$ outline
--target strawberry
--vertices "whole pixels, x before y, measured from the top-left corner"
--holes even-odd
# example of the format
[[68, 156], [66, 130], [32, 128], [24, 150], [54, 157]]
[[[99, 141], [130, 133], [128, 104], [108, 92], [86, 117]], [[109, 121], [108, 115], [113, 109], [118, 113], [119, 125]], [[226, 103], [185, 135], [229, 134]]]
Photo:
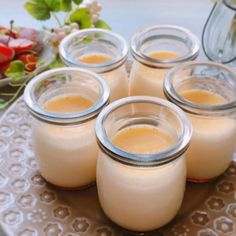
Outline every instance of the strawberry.
[[34, 71], [36, 69], [37, 57], [33, 56], [35, 55], [29, 54], [22, 54], [18, 56], [18, 59], [22, 61], [25, 65], [25, 70], [29, 72]]
[[34, 42], [30, 41], [32, 40], [17, 38], [19, 39], [13, 39], [9, 41], [9, 47], [13, 49], [14, 50], [16, 54], [18, 54], [26, 52], [32, 51], [34, 46]]
[[8, 62], [1, 63], [0, 66], [0, 74], [4, 75], [8, 68], [11, 62], [12, 61], [6, 61]]
[[14, 57], [15, 53], [13, 49], [1, 43], [0, 44], [0, 63], [6, 62], [12, 60]]

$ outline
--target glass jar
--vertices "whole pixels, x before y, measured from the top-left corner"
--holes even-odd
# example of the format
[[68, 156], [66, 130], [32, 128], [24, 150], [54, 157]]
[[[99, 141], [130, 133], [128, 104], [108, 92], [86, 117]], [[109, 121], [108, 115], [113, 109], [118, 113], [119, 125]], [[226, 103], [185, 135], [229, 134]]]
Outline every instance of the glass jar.
[[236, 4], [235, 0], [224, 0], [220, 1], [217, 1], [214, 5], [208, 18], [203, 30], [202, 39], [202, 44], [205, 54], [209, 59], [213, 61], [218, 62], [225, 64], [229, 64], [236, 65]]
[[[96, 164], [98, 153], [94, 129], [95, 119], [101, 110], [107, 103], [109, 96], [109, 88], [104, 80], [94, 73], [78, 68], [62, 68], [48, 71], [38, 75], [34, 79], [30, 81], [25, 90], [24, 95], [24, 100], [29, 111], [33, 117], [32, 123], [32, 139], [33, 147], [38, 163], [41, 174], [49, 183], [67, 189], [78, 189], [89, 185], [95, 181], [96, 171]], [[71, 96], [69, 95], [79, 96], [90, 100], [94, 105], [80, 112], [60, 114], [45, 110], [45, 104], [62, 96]]]
[[[97, 118], [96, 127], [96, 134], [100, 150], [97, 166], [97, 185], [99, 200], [103, 210], [110, 219], [117, 224], [129, 230], [139, 232], [154, 230], [168, 223], [177, 213], [181, 205], [185, 189], [186, 175], [186, 171], [185, 160], [183, 155], [189, 143], [191, 135], [191, 126], [183, 111], [173, 104], [165, 100], [152, 97], [138, 96], [121, 99], [111, 104], [104, 109]], [[114, 137], [120, 132], [138, 126], [165, 131], [171, 137], [173, 142], [171, 146], [163, 151], [154, 153], [147, 150], [146, 154], [137, 154], [120, 148], [113, 144]], [[142, 134], [140, 133], [133, 138], [142, 138]], [[126, 144], [128, 139], [124, 139]], [[143, 137], [150, 139], [150, 137]]]
[[[176, 104], [186, 112], [193, 126], [193, 134], [190, 146], [186, 153], [187, 169], [187, 176], [189, 181], [200, 182], [206, 182], [222, 174], [231, 163], [235, 149], [236, 141], [236, 122], [235, 118], [236, 104], [236, 73], [228, 67], [212, 62], [193, 62], [180, 65], [170, 70], [165, 79], [164, 84], [164, 89], [166, 94], [170, 101]], [[187, 98], [185, 94], [189, 94]]]
[[130, 95], [146, 95], [165, 98], [163, 91], [163, 80], [167, 70], [183, 62], [195, 59], [199, 53], [200, 44], [196, 36], [186, 29], [177, 26], [167, 25], [159, 25], [147, 28], [137, 33], [132, 37], [131, 44], [131, 51], [135, 60], [131, 69], [130, 82]]
[[[99, 74], [107, 81], [110, 87], [110, 101], [112, 101], [128, 96], [128, 77], [125, 65], [127, 59], [128, 51], [128, 47], [126, 41], [119, 35], [108, 30], [98, 29], [87, 29], [85, 30], [80, 30], [69, 35], [63, 39], [59, 47], [59, 52], [62, 60], [66, 66], [74, 66], [90, 70]], [[97, 56], [102, 56], [104, 60], [99, 61]], [[91, 57], [85, 61], [82, 59], [87, 57]], [[95, 55], [95, 58], [90, 58]]]

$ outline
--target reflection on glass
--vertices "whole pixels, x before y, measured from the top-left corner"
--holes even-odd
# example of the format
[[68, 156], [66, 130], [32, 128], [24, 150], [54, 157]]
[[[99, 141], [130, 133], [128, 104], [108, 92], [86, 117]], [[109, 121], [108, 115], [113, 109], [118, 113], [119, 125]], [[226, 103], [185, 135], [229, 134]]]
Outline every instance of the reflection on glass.
[[206, 55], [210, 60], [225, 64], [231, 63], [236, 65], [236, 0], [223, 0], [215, 3], [204, 27], [202, 37], [202, 41], [203, 49]]

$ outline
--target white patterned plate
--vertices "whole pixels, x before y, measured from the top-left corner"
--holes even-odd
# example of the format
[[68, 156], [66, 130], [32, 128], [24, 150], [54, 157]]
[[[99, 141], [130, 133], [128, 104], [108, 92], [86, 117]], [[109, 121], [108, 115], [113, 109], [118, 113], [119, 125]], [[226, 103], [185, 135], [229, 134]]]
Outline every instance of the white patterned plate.
[[[38, 167], [31, 146], [30, 126], [31, 122], [30, 116], [26, 110], [23, 100], [20, 97], [5, 113], [0, 121], [0, 220], [2, 227], [8, 236], [74, 236], [78, 235], [93, 236], [113, 236], [130, 235], [131, 233], [120, 228], [109, 221], [104, 215], [99, 205], [95, 186], [83, 191], [67, 191], [59, 190], [45, 182], [38, 172]], [[158, 231], [149, 233], [146, 235], [183, 236], [236, 236], [236, 163], [232, 163], [230, 167], [223, 176], [208, 184], [188, 184], [183, 205], [181, 210], [178, 215], [170, 224]]]

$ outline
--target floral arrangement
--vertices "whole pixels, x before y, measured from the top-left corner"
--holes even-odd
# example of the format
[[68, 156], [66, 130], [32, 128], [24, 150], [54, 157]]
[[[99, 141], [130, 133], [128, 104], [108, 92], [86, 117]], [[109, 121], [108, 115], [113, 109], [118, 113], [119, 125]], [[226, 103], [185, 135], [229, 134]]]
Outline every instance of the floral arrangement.
[[[38, 20], [49, 20], [50, 18], [54, 18], [58, 25], [58, 27], [52, 29], [48, 29], [44, 27], [44, 29], [49, 30], [52, 34], [50, 42], [56, 49], [60, 41], [68, 34], [76, 30], [90, 28], [94, 27], [98, 28], [111, 29], [109, 25], [104, 21], [100, 17], [101, 5], [97, 1], [93, 0], [30, 0], [25, 3], [25, 8], [31, 16]], [[65, 13], [64, 19], [62, 22], [58, 17], [57, 13]]]
[[[46, 40], [41, 37], [42, 31], [38, 31], [34, 29], [22, 27], [13, 27], [13, 21], [10, 22], [10, 27], [6, 27], [0, 26], [0, 88], [1, 86], [1, 82], [7, 81], [7, 92], [0, 91], [0, 110], [6, 108], [9, 104], [15, 100], [17, 96], [21, 93], [29, 80], [39, 73], [44, 70], [63, 66], [58, 54], [58, 46], [61, 40], [67, 35], [77, 30], [95, 27], [97, 28], [112, 29], [104, 20], [100, 19], [101, 6], [96, 0], [27, 0], [24, 7], [31, 16], [37, 20], [44, 21], [53, 19], [57, 22], [57, 27], [51, 28], [43, 27], [44, 32], [49, 36]], [[44, 61], [48, 60], [42, 57], [42, 53], [44, 45], [49, 45], [53, 50], [53, 60], [48, 64]]]

